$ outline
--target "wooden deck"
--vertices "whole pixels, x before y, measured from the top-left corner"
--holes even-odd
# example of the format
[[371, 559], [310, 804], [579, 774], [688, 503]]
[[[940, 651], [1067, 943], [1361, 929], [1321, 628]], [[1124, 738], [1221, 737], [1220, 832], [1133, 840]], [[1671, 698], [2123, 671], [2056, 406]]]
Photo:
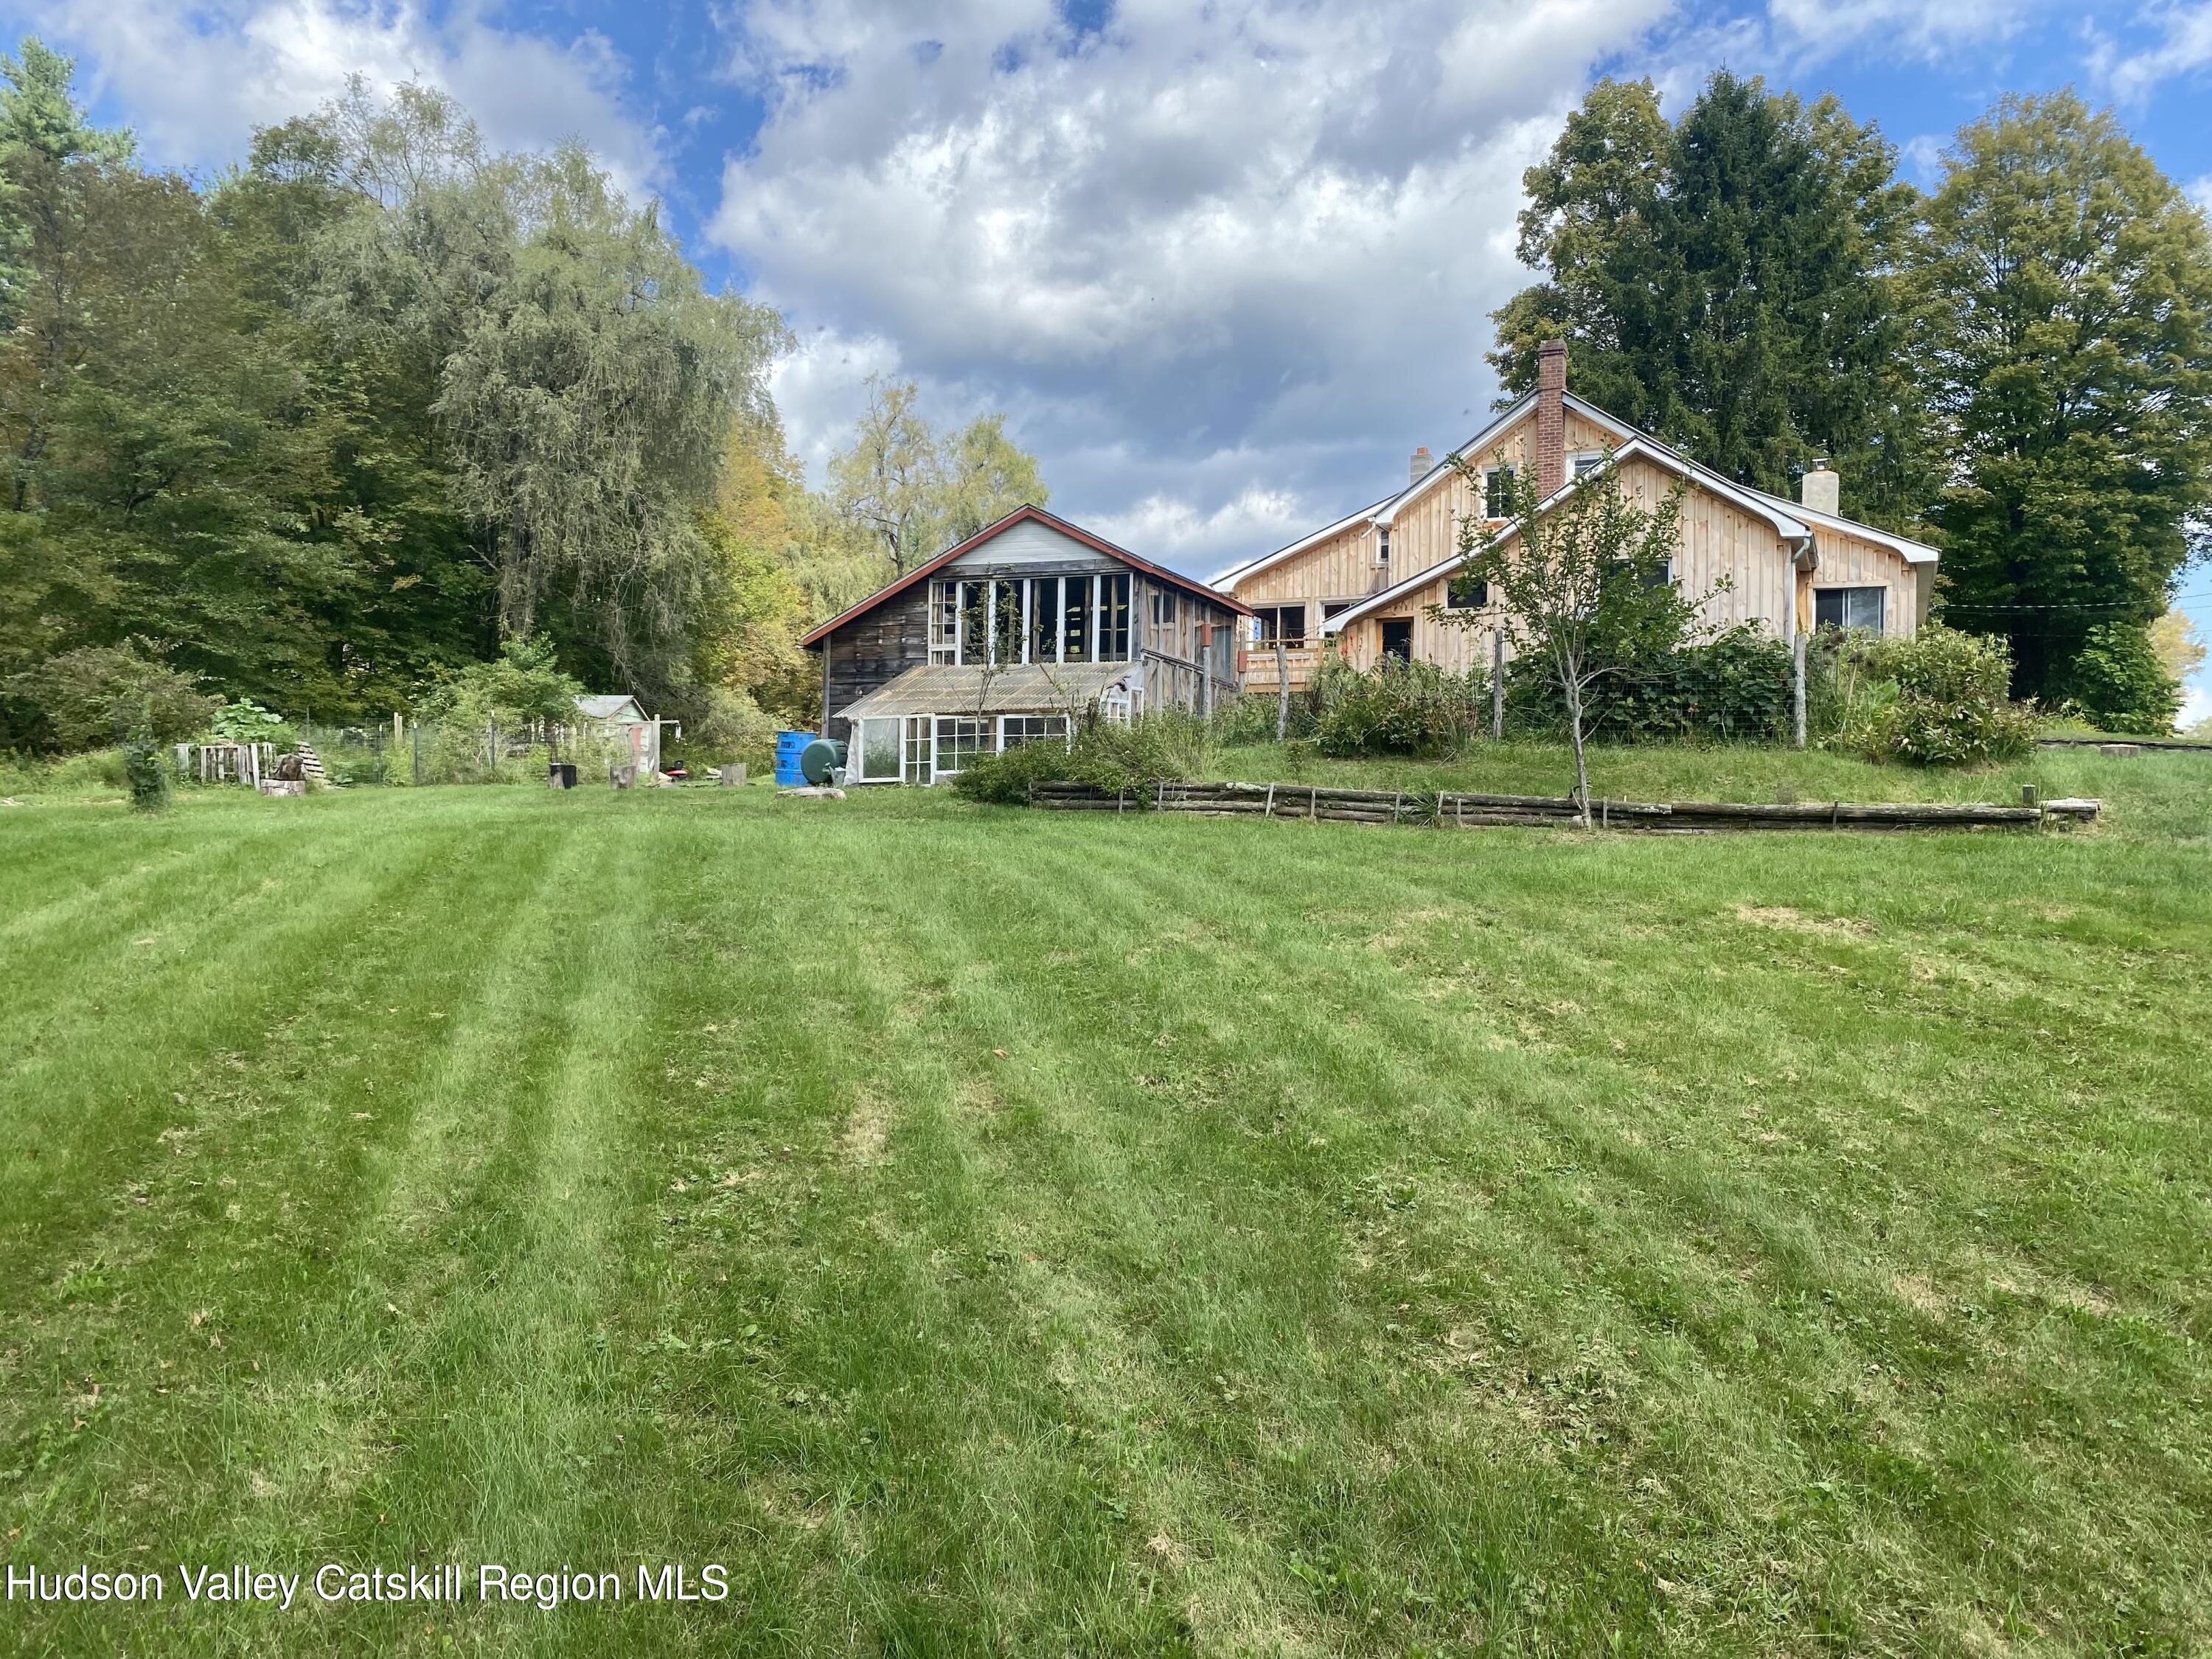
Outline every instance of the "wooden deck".
[[[1242, 689], [1246, 695], [1274, 694], [1279, 687], [1277, 652], [1273, 645], [1255, 643], [1243, 648]], [[1326, 651], [1318, 645], [1302, 643], [1294, 647], [1286, 644], [1282, 653], [1284, 672], [1293, 691], [1305, 689], [1316, 675]]]

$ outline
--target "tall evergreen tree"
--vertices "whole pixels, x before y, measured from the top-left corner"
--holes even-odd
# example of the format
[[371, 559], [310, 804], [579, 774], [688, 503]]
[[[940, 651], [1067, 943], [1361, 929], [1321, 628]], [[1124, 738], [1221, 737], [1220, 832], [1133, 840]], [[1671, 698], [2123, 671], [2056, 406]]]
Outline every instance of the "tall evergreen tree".
[[1734, 479], [1787, 495], [1811, 455], [1832, 458], [1843, 474], [1846, 510], [1879, 521], [1907, 520], [1928, 492], [1919, 401], [1904, 367], [1911, 319], [1899, 270], [1912, 192], [1893, 179], [1893, 151], [1875, 129], [1856, 125], [1832, 99], [1812, 106], [1722, 71], [1670, 127], [1650, 82], [1601, 82], [1571, 118], [1550, 155], [1525, 175], [1529, 203], [1521, 219], [1520, 257], [1547, 276], [1496, 313], [1501, 344], [1492, 358], [1510, 395], [1533, 386], [1536, 344], [1554, 335], [1571, 341], [1576, 389]]
[[2017, 693], [2056, 702], [2071, 694], [2073, 665], [2100, 623], [2143, 629], [2162, 613], [2212, 503], [2212, 245], [2205, 219], [2112, 118], [2067, 93], [2008, 99], [1960, 131], [1929, 213], [1923, 275], [1940, 318], [1929, 356], [1935, 398], [1954, 456], [1951, 480], [1936, 511], [1945, 536], [1946, 619], [2011, 640]]

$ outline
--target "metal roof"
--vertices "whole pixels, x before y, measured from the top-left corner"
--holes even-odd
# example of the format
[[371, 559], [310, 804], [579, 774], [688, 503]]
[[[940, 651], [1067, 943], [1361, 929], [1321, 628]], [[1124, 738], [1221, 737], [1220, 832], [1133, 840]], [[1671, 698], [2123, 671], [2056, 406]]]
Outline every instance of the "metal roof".
[[1241, 602], [1198, 580], [1149, 562], [1034, 505], [1024, 504], [914, 570], [813, 629], [799, 641], [802, 647], [811, 647], [843, 624], [923, 580], [947, 564], [1021, 522], [1035, 521], [1160, 580], [1164, 580], [1200, 599], [1240, 615], [1252, 614]]
[[613, 718], [627, 708], [635, 710], [641, 721], [646, 717], [633, 694], [586, 694], [575, 696], [574, 700], [578, 709], [589, 718], [604, 720]]
[[975, 665], [931, 665], [912, 667], [836, 713], [842, 719], [930, 714], [951, 715], [1042, 712], [1079, 712], [1095, 704], [1107, 691], [1142, 672], [1139, 663], [1123, 662], [1098, 664], [1021, 665], [991, 670]]

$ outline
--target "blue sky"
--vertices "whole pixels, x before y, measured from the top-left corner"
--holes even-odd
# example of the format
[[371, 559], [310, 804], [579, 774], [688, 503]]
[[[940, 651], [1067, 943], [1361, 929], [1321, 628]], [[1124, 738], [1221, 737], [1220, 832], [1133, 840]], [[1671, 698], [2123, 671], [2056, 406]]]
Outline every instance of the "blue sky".
[[[9, 27], [74, 52], [101, 117], [133, 125], [154, 160], [210, 172], [240, 154], [252, 126], [314, 106], [356, 70], [380, 84], [411, 77], [446, 86], [471, 108], [495, 142], [520, 148], [580, 136], [632, 191], [654, 192], [708, 274], [782, 307], [802, 345], [778, 370], [777, 393], [798, 452], [817, 469], [877, 373], [915, 377], [940, 419], [998, 409], [1042, 461], [1057, 507], [1142, 552], [1205, 574], [1382, 494], [1418, 444], [1440, 452], [1467, 437], [1492, 396], [1487, 313], [1528, 278], [1511, 257], [1520, 177], [1596, 76], [1651, 74], [1677, 105], [1720, 64], [1814, 95], [1831, 90], [1901, 146], [1906, 176], [1932, 183], [1948, 135], [2002, 93], [2068, 84], [2116, 110], [2172, 177], [2212, 205], [2212, 0], [2153, 0], [2095, 11], [2024, 0], [1791, 0], [1713, 9], [1652, 0], [979, 0], [965, 6], [842, 0], [729, 0], [665, 7], [382, 0], [0, 0]], [[2184, 588], [2212, 596], [2212, 569], [2197, 569]], [[2212, 637], [2212, 597], [2188, 606]]]

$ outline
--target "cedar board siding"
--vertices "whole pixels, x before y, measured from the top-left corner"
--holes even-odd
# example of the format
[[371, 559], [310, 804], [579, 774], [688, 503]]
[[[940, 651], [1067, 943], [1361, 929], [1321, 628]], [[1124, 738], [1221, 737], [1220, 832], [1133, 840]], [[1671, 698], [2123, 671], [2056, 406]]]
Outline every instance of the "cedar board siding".
[[[1889, 634], [1909, 635], [1915, 628], [1915, 580], [1901, 555], [1845, 532], [1821, 529], [1816, 536], [1820, 567], [1802, 584], [1790, 562], [1791, 550], [1768, 520], [1692, 483], [1685, 500], [1675, 577], [1686, 592], [1704, 593], [1725, 574], [1732, 586], [1707, 599], [1699, 613], [1706, 623], [1727, 627], [1751, 620], [1776, 638], [1790, 635], [1800, 599], [1808, 627], [1813, 587], [1880, 585], [1887, 589], [1886, 624]], [[1341, 649], [1351, 665], [1366, 670], [1380, 657], [1382, 619], [1412, 617], [1414, 655], [1459, 673], [1488, 661], [1490, 629], [1480, 624], [1471, 629], [1440, 622], [1425, 614], [1427, 606], [1443, 602], [1448, 569], [1435, 580], [1343, 631]], [[1645, 507], [1656, 506], [1675, 484], [1674, 476], [1647, 461], [1635, 461], [1622, 469], [1621, 485]]]
[[[1310, 606], [1309, 636], [1318, 634], [1321, 604], [1359, 599], [1392, 581], [1456, 556], [1460, 521], [1481, 507], [1474, 487], [1455, 471], [1400, 512], [1392, 528], [1390, 570], [1378, 572], [1375, 563], [1379, 533], [1371, 523], [1352, 525], [1322, 544], [1233, 584], [1234, 596], [1253, 606], [1303, 601]], [[1508, 464], [1526, 469], [1534, 429], [1534, 411], [1516, 423], [1483, 453], [1465, 457], [1475, 467], [1491, 465], [1500, 450]], [[1566, 411], [1565, 446], [1568, 454], [1603, 450], [1615, 444], [1610, 434], [1571, 408]]]

